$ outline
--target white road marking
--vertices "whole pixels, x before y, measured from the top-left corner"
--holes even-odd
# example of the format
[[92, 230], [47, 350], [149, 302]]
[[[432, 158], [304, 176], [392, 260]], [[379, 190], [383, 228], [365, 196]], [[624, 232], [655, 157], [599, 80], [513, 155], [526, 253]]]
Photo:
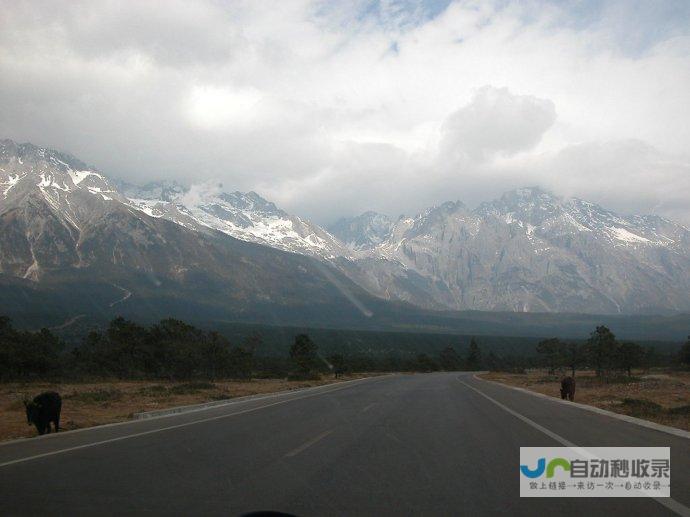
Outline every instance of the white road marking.
[[465, 382], [458, 379], [460, 383], [474, 391], [489, 400], [502, 409], [519, 419], [567, 447], [578, 447], [578, 446], [528, 418], [501, 403]]
[[[558, 442], [567, 447], [574, 447], [586, 453], [586, 450], [544, 427], [527, 417], [517, 412], [498, 401], [474, 387], [457, 378], [460, 383], [493, 403], [505, 411], [519, 419], [534, 428], [540, 431]], [[690, 509], [679, 502], [671, 498], [659, 498], [650, 496], [650, 498], [677, 514], [686, 517], [690, 517]]]
[[372, 403], [363, 408], [362, 412], [366, 412], [378, 403], [373, 402], [375, 403]]
[[387, 436], [394, 441], [402, 445], [405, 445], [405, 443], [397, 436], [393, 433], [391, 432], [389, 432], [385, 434]]
[[499, 382], [479, 377], [476, 374], [472, 377], [478, 380], [525, 393], [537, 397], [549, 400], [552, 402], [559, 403], [580, 408], [592, 412], [601, 414], [637, 425], [683, 438], [690, 439], [690, 432], [680, 429], [648, 421], [622, 414], [617, 413], [593, 406], [565, 400], [529, 390], [521, 387], [513, 386]]
[[[275, 398], [303, 393], [327, 390], [335, 386], [343, 386], [369, 380], [379, 380], [394, 375], [390, 374], [355, 379], [312, 387], [278, 391], [264, 395], [251, 395], [233, 398], [216, 404], [210, 405], [204, 403], [174, 408], [170, 408], [169, 412], [162, 410], [146, 413], [135, 414], [135, 419], [107, 424], [98, 425], [26, 438], [21, 438], [0, 442], [0, 448], [7, 447], [20, 443], [41, 440], [59, 439], [65, 436], [80, 433], [86, 433], [112, 427], [131, 426], [150, 421], [170, 418], [180, 416], [184, 414], [214, 410], [243, 403]], [[147, 415], [151, 413], [158, 413], [151, 416]]]
[[0, 468], [33, 460], [52, 456], [74, 451], [98, 446], [125, 440], [133, 438], [196, 425], [202, 423], [220, 420], [231, 417], [254, 412], [266, 408], [284, 404], [295, 401], [313, 397], [338, 391], [352, 387], [353, 383], [348, 385], [335, 385], [335, 388], [325, 391], [321, 391], [287, 399], [256, 407], [243, 410], [228, 414], [220, 415], [174, 425], [159, 428], [112, 438], [57, 450], [8, 461], [0, 464]]
[[286, 457], [293, 457], [297, 455], [315, 444], [327, 436], [332, 434], [333, 430], [329, 430], [322, 433], [311, 440], [305, 443], [299, 447], [291, 451], [284, 456]]

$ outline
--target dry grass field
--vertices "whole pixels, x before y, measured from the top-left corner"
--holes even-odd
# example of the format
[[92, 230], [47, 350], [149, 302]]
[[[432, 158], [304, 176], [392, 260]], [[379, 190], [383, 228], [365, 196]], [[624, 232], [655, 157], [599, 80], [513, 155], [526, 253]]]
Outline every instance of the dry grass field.
[[28, 426], [22, 399], [50, 390], [59, 392], [63, 399], [61, 419], [61, 429], [69, 430], [128, 420], [136, 413], [217, 400], [303, 388], [344, 381], [367, 376], [354, 374], [335, 381], [332, 377], [311, 381], [289, 381], [281, 379], [267, 379], [244, 381], [186, 382], [124, 381], [112, 381], [77, 383], [12, 383], [0, 384], [0, 440], [36, 436], [36, 429], [32, 426]]
[[[575, 401], [619, 413], [690, 431], [690, 372], [666, 371], [634, 372], [631, 378], [619, 377], [606, 382], [596, 378], [593, 372], [576, 372], [576, 390]], [[560, 397], [560, 376], [549, 375], [545, 370], [533, 370], [523, 374], [496, 372], [481, 375], [483, 378], [527, 389], [554, 397]]]

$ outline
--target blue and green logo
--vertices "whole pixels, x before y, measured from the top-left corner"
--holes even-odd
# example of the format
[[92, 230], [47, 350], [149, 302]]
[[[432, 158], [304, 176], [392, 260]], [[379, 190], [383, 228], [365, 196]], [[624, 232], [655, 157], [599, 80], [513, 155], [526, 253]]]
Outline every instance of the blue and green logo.
[[535, 469], [531, 469], [526, 465], [520, 465], [520, 470], [522, 474], [528, 478], [534, 479], [540, 477], [546, 472], [546, 478], [553, 478], [556, 467], [561, 467], [564, 471], [569, 472], [571, 469], [570, 461], [560, 457], [551, 459], [547, 465], [546, 458], [539, 458], [537, 462], [537, 466]]

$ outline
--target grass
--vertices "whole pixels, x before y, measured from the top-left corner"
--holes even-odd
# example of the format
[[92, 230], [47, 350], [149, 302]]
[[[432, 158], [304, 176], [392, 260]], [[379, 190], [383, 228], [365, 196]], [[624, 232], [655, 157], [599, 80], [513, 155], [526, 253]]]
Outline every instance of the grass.
[[690, 416], [690, 405], [685, 405], [683, 406], [675, 407], [668, 410], [669, 413], [673, 415], [681, 415]]
[[113, 388], [107, 388], [103, 389], [99, 389], [92, 391], [79, 392], [75, 391], [70, 394], [64, 396], [63, 398], [69, 400], [78, 401], [84, 403], [100, 403], [114, 401], [119, 399], [122, 397], [122, 393], [119, 389]]
[[[214, 382], [105, 381], [77, 383], [43, 382], [13, 383], [0, 383], [0, 440], [36, 436], [35, 429], [27, 425], [23, 401], [45, 391], [57, 391], [62, 395], [63, 401], [60, 426], [65, 430], [75, 429], [128, 420], [136, 413], [257, 394], [261, 394], [320, 385], [335, 382], [331, 377], [319, 380], [290, 381], [282, 379], [255, 379], [250, 381], [218, 380]], [[361, 375], [351, 375], [337, 380], [342, 381], [365, 376]]]
[[232, 398], [229, 394], [220, 393], [218, 394], [214, 394], [209, 397], [213, 401], [228, 400]]
[[213, 390], [217, 388], [215, 384], [208, 382], [189, 382], [187, 383], [178, 384], [170, 388], [171, 393], [180, 395], [187, 394], [194, 394], [200, 391], [205, 390]]
[[[575, 401], [615, 412], [649, 420], [662, 424], [690, 431], [690, 372], [657, 370], [649, 372], [635, 371], [631, 377], [620, 375], [607, 379], [597, 378], [592, 371], [576, 371], [576, 388]], [[551, 396], [560, 398], [560, 375], [549, 375], [543, 370], [531, 370], [523, 374], [491, 372], [482, 376], [488, 379], [523, 388]], [[569, 375], [570, 371], [563, 374]]]
[[645, 416], [656, 415], [664, 411], [664, 407], [655, 402], [645, 399], [625, 398], [620, 405], [625, 408], [629, 414], [636, 416]]
[[143, 387], [138, 390], [138, 393], [145, 396], [167, 396], [169, 393], [168, 387], [163, 385], [157, 384], [156, 385], [148, 386]]

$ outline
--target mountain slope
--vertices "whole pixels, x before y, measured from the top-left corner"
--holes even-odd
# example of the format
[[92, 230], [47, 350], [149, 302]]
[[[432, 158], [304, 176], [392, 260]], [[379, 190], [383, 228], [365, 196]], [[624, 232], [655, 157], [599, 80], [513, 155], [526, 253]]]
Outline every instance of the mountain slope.
[[222, 186], [207, 184], [194, 186], [190, 189], [175, 183], [151, 183], [143, 187], [124, 185], [123, 191], [133, 205], [152, 216], [165, 218], [187, 227], [197, 229], [210, 228], [242, 240], [262, 244], [287, 251], [304, 254], [326, 260], [350, 255], [347, 248], [322, 228], [296, 216], [288, 214], [254, 192], [245, 193], [237, 192], [227, 193], [222, 191]]
[[385, 241], [390, 235], [394, 223], [386, 216], [372, 211], [368, 211], [356, 217], [350, 218], [342, 218], [328, 228], [329, 232], [341, 240], [345, 245], [354, 250], [364, 250], [369, 249], [378, 245]]
[[[375, 300], [333, 268], [311, 258], [235, 239], [216, 230], [195, 231], [161, 217], [153, 217], [135, 208], [101, 173], [68, 156], [27, 144], [17, 145], [10, 141], [1, 141], [0, 146], [0, 279], [4, 289], [14, 289], [31, 302], [28, 307], [41, 307], [70, 315], [83, 311], [105, 314], [138, 312], [159, 313], [163, 315], [205, 312], [221, 317], [271, 318], [332, 313], [345, 317], [365, 317], [365, 304]], [[124, 291], [132, 294], [115, 306]]]
[[0, 276], [43, 284], [65, 281], [103, 283], [108, 297], [119, 296], [124, 289], [135, 294], [118, 307], [133, 306], [145, 295], [181, 305], [184, 296], [204, 306], [244, 314], [258, 307], [282, 307], [296, 315], [311, 304], [334, 308], [345, 302], [357, 317], [368, 317], [371, 305], [381, 306], [382, 300], [405, 302], [429, 310], [483, 310], [517, 312], [652, 313], [690, 311], [690, 231], [683, 226], [657, 216], [622, 216], [580, 199], [562, 199], [537, 188], [518, 189], [472, 210], [458, 201], [446, 203], [394, 221], [372, 211], [334, 224], [329, 232], [304, 219], [287, 213], [255, 193], [224, 192], [220, 186], [209, 184], [187, 188], [174, 183], [155, 183], [140, 187], [114, 183], [93, 168], [64, 153], [5, 140], [0, 142]]
[[[509, 192], [499, 199], [470, 210], [460, 202], [448, 203], [429, 209], [413, 218], [401, 218], [394, 225], [388, 239], [366, 250], [371, 256], [399, 262], [407, 269], [434, 281], [433, 305], [417, 303], [426, 307], [457, 309], [550, 312], [631, 313], [690, 310], [690, 233], [687, 228], [658, 217], [648, 216], [622, 217], [593, 204], [577, 199], [564, 200], [536, 188]], [[416, 303], [411, 295], [407, 300]]]

